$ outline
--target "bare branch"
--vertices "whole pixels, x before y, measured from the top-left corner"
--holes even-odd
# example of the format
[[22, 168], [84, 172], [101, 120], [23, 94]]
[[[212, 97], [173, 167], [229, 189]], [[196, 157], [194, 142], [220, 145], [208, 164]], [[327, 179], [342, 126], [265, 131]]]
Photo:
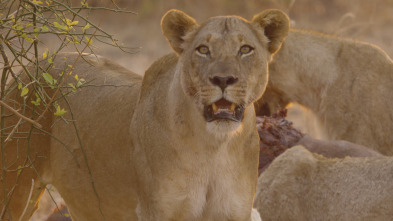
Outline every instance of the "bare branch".
[[19, 219], [19, 221], [21, 221], [24, 215], [25, 214], [30, 203], [31, 198], [34, 187], [34, 179], [32, 179], [32, 183], [29, 195], [27, 201], [26, 205]]
[[35, 121], [21, 114], [17, 111], [2, 101], [0, 99], [0, 105], [4, 106], [6, 108], [15, 114], [20, 118], [21, 118], [26, 121], [30, 123], [39, 128], [42, 128], [42, 125]]
[[22, 122], [22, 118], [20, 118], [16, 125], [15, 125], [13, 129], [6, 139], [5, 139], [4, 143], [5, 142], [9, 141], [12, 137], [13, 135], [14, 134], [21, 123]]
[[19, 80], [15, 73], [14, 72], [11, 65], [10, 66], [9, 60], [5, 52], [4, 47], [2, 41], [3, 38], [1, 36], [0, 41], [0, 52], [3, 58], [4, 62], [4, 71], [9, 70], [12, 76], [15, 80], [15, 81], [19, 82]]

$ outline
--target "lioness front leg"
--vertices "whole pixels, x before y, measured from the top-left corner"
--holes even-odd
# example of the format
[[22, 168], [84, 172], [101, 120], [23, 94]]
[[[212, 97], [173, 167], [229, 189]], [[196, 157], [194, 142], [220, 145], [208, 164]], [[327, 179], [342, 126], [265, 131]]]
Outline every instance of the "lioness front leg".
[[251, 214], [251, 221], [262, 221], [262, 220], [258, 211], [254, 208], [253, 207]]

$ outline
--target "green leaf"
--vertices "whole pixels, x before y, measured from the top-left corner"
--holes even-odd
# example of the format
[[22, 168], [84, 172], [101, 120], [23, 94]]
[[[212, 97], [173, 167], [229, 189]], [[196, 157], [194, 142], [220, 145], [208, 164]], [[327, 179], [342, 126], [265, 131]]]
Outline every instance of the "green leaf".
[[21, 93], [21, 97], [23, 97], [28, 94], [29, 90], [26, 86], [25, 88], [22, 89]]
[[39, 28], [34, 28], [33, 31], [34, 36], [37, 37], [38, 37], [40, 30]]
[[90, 44], [91, 46], [92, 40], [93, 39], [86, 36], [85, 37], [86, 42], [89, 46]]
[[49, 60], [47, 60], [49, 64], [52, 64], [53, 62], [53, 58], [51, 57], [49, 58], [47, 59]]
[[14, 25], [13, 28], [17, 30], [18, 30], [18, 31], [23, 29], [23, 26], [19, 25]]
[[41, 101], [41, 100], [37, 93], [35, 93], [36, 99], [35, 101], [32, 101], [30, 102], [36, 106], [39, 106]]
[[76, 87], [79, 87], [83, 85], [84, 84], [80, 81], [79, 80], [76, 84]]
[[49, 31], [49, 28], [47, 26], [43, 26], [42, 25], [41, 30], [45, 32]]
[[20, 36], [23, 38], [27, 41], [31, 43], [35, 42], [34, 41], [32, 38], [28, 37], [26, 33], [24, 33]]
[[18, 90], [20, 90], [22, 86], [22, 84], [20, 82], [18, 85]]
[[48, 84], [53, 85], [54, 84], [54, 80], [52, 76], [48, 73], [43, 73], [42, 75], [44, 79]]
[[46, 59], [49, 54], [49, 50], [47, 48], [43, 54], [43, 59]]
[[72, 91], [75, 92], [77, 90], [74, 84], [70, 83], [68, 85], [72, 87]]
[[83, 33], [92, 26], [88, 23], [82, 28]]
[[79, 44], [80, 43], [78, 38], [75, 36], [73, 36], [73, 43], [75, 44]]
[[73, 26], [78, 24], [80, 22], [78, 21], [72, 21], [68, 19], [66, 19], [66, 22], [68, 26]]
[[86, 7], [87, 9], [88, 5], [88, 2], [87, 4], [86, 0], [83, 0], [81, 3], [82, 7]]
[[66, 26], [62, 24], [62, 25], [57, 22], [54, 22], [53, 25], [58, 29], [66, 31], [67, 31], [71, 30]]
[[36, 0], [31, 0], [32, 3], [39, 4], [43, 4], [43, 2]]
[[67, 111], [64, 109], [60, 108], [59, 104], [58, 106], [57, 104], [56, 112], [53, 114], [56, 116], [63, 116]]
[[35, 100], [37, 101], [32, 101], [30, 102], [36, 106], [39, 106], [40, 104], [40, 99]]
[[19, 176], [22, 171], [23, 167], [19, 165], [17, 168], [17, 175]]

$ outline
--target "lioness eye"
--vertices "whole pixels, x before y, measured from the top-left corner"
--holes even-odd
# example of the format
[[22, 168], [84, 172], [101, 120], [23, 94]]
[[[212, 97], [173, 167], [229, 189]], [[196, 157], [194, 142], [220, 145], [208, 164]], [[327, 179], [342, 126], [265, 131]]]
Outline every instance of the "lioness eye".
[[242, 56], [243, 55], [251, 53], [253, 49], [251, 46], [247, 45], [243, 45], [240, 49], [239, 52]]
[[199, 52], [201, 54], [205, 55], [209, 54], [209, 48], [207, 46], [203, 45], [200, 46], [196, 48], [197, 52]]

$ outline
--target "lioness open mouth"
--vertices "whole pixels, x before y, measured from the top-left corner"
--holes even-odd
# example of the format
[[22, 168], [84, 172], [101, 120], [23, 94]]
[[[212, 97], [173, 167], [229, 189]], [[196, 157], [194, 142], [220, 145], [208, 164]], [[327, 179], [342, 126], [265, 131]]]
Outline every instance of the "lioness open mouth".
[[244, 111], [244, 107], [241, 105], [237, 105], [223, 98], [210, 105], [206, 105], [204, 108], [204, 116], [207, 122], [210, 122], [216, 120], [230, 120], [234, 121], [239, 122], [242, 120]]

